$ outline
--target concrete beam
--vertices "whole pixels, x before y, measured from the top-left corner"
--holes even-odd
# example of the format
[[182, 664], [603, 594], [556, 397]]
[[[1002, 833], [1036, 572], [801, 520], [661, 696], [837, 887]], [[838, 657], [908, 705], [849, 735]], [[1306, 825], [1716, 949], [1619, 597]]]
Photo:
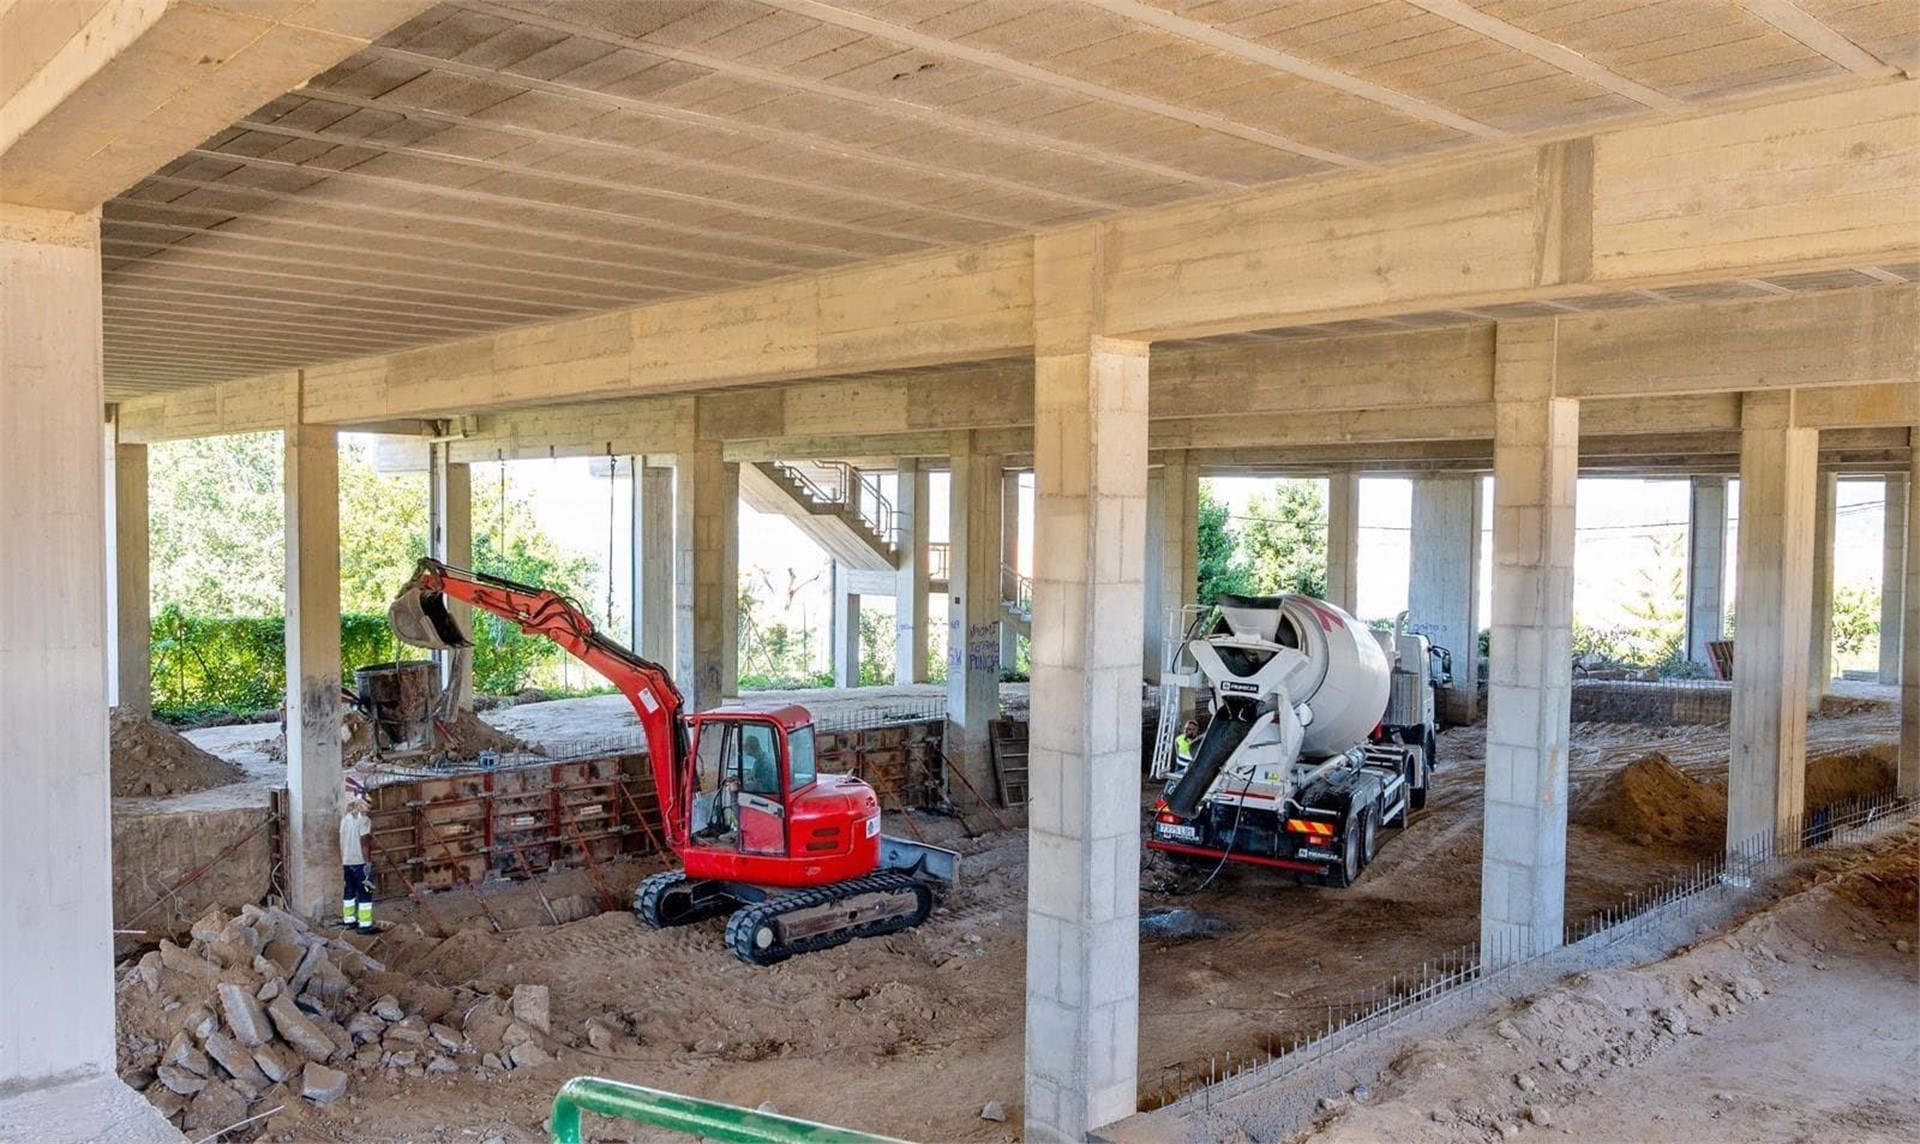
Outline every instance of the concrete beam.
[[1496, 432], [1493, 605], [1481, 897], [1481, 948], [1483, 961], [1495, 965], [1524, 959], [1558, 946], [1563, 940], [1566, 863], [1567, 781], [1570, 748], [1571, 640], [1579, 404], [1556, 395], [1552, 319], [1500, 324], [1498, 382], [1501, 410]]
[[1796, 426], [1792, 394], [1749, 394], [1745, 403], [1744, 445], [1741, 456], [1735, 656], [1732, 703], [1727, 847], [1730, 855], [1752, 856], [1790, 838], [1804, 810], [1805, 735], [1818, 432]]
[[1901, 732], [1897, 782], [1898, 792], [1907, 797], [1920, 796], [1920, 427], [1910, 431], [1913, 437], [1906, 504], [1906, 550], [1902, 636]]
[[0, 41], [8, 45], [8, 70], [0, 91], [0, 164], [7, 169], [0, 200], [66, 211], [86, 212], [268, 102], [364, 48], [368, 43], [432, 5], [429, 0], [393, 0], [381, 3], [264, 5], [243, 0], [106, 0], [59, 6], [28, 2], [0, 7]]

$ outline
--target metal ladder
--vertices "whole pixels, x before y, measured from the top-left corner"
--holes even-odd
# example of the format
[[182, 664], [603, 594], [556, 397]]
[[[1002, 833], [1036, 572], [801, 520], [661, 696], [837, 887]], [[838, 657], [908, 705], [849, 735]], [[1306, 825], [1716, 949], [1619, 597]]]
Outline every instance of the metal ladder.
[[1163, 781], [1172, 775], [1174, 761], [1174, 746], [1180, 722], [1180, 704], [1184, 684], [1171, 681], [1191, 629], [1211, 608], [1195, 605], [1183, 605], [1168, 609], [1164, 630], [1163, 677], [1159, 691], [1159, 712], [1149, 776], [1154, 782]]

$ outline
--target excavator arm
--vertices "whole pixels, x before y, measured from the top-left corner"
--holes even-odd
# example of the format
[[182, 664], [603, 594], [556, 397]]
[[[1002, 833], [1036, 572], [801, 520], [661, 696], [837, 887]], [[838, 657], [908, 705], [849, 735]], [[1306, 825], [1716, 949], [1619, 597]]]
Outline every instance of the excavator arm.
[[606, 679], [630, 701], [645, 736], [669, 843], [677, 853], [687, 844], [688, 816], [682, 812], [681, 763], [687, 756], [682, 715], [684, 699], [666, 669], [597, 632], [588, 616], [574, 603], [556, 592], [424, 558], [389, 609], [389, 622], [399, 639], [412, 646], [437, 650], [471, 646], [471, 638], [444, 604], [448, 596], [517, 624], [526, 633], [545, 636]]

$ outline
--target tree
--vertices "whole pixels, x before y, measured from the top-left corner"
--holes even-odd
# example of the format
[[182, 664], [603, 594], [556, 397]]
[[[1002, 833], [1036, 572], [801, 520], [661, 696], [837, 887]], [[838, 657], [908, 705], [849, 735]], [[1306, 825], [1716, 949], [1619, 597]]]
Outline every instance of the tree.
[[150, 596], [161, 606], [178, 603], [187, 613], [206, 616], [280, 616], [284, 607], [284, 503], [282, 491], [283, 452], [278, 432], [173, 441], [150, 448]]
[[1226, 504], [1215, 497], [1203, 483], [1199, 496], [1196, 572], [1198, 603], [1209, 606], [1221, 593], [1246, 594], [1253, 591], [1253, 582], [1248, 567], [1238, 554], [1236, 538], [1229, 524], [1229, 514]]
[[1242, 547], [1246, 553], [1252, 581], [1260, 593], [1293, 592], [1324, 599], [1326, 589], [1327, 557], [1326, 543], [1327, 523], [1325, 506], [1317, 482], [1300, 480], [1277, 481], [1271, 492], [1257, 491], [1249, 498], [1248, 512], [1240, 531]]

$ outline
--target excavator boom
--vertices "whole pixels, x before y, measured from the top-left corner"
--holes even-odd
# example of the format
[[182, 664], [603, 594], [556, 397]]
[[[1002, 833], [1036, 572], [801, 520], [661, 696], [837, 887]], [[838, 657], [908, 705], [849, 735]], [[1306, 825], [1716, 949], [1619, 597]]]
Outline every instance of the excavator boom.
[[669, 843], [677, 853], [687, 842], [688, 816], [678, 804], [682, 791], [677, 776], [686, 752], [682, 717], [684, 698], [666, 669], [599, 633], [583, 610], [567, 598], [553, 591], [423, 558], [389, 609], [389, 622], [399, 640], [412, 646], [440, 650], [471, 646], [471, 637], [445, 604], [449, 597], [513, 622], [527, 633], [545, 636], [613, 684], [632, 704], [646, 740]]

